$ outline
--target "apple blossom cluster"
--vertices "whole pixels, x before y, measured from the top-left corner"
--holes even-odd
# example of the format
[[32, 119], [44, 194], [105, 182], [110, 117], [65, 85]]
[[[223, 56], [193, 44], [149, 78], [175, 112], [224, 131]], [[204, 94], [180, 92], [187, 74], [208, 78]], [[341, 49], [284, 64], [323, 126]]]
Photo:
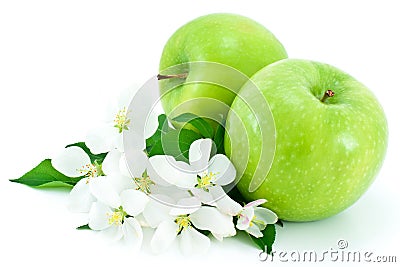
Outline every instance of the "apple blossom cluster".
[[[66, 176], [80, 179], [72, 189], [69, 196], [69, 209], [74, 212], [87, 213], [87, 224], [90, 229], [100, 232], [111, 240], [125, 242], [135, 248], [139, 248], [143, 239], [143, 227], [155, 228], [150, 247], [156, 253], [161, 253], [167, 250], [175, 240], [179, 241], [182, 254], [203, 253], [209, 248], [211, 235], [218, 240], [236, 235], [237, 230], [245, 231], [256, 238], [263, 237], [262, 232], [268, 224], [275, 224], [278, 219], [276, 214], [268, 209], [258, 206], [267, 201], [263, 199], [251, 202], [243, 206], [232, 199], [225, 193], [224, 188], [235, 181], [236, 169], [226, 155], [213, 152], [213, 140], [209, 138], [200, 138], [190, 144], [188, 162], [180, 161], [169, 155], [155, 155], [149, 157], [144, 145], [146, 137], [154, 134], [158, 119], [154, 115], [144, 119], [151, 129], [149, 133], [132, 135], [141, 140], [130, 142], [128, 147], [131, 156], [128, 160], [123, 142], [123, 131], [142, 132], [136, 129], [134, 125], [143, 125], [143, 122], [134, 121], [127, 115], [135, 110], [128, 110], [129, 96], [123, 94], [118, 106], [112, 110], [112, 115], [107, 118], [105, 123], [89, 132], [85, 143], [90, 152], [78, 146], [69, 146], [51, 161], [54, 168]], [[104, 159], [92, 160], [90, 155], [105, 155]]]

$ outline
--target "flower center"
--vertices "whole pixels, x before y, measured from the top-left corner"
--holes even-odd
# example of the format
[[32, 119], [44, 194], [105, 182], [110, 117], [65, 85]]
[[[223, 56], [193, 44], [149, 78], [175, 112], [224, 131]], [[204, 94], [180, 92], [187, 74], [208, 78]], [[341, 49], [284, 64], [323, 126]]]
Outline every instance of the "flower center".
[[208, 192], [208, 188], [215, 185], [216, 184], [212, 182], [215, 180], [216, 173], [210, 172], [205, 172], [202, 176], [197, 178], [198, 183], [197, 184], [195, 187], [200, 188]]
[[178, 229], [177, 231], [178, 235], [180, 233], [187, 228], [191, 226], [191, 224], [190, 219], [188, 215], [181, 215], [177, 217], [174, 222], [178, 225]]
[[118, 129], [119, 133], [122, 133], [123, 130], [127, 130], [129, 129], [128, 127], [130, 123], [130, 119], [127, 116], [127, 110], [124, 106], [121, 110], [119, 110], [114, 120], [114, 124], [115, 123], [114, 127]]
[[150, 178], [150, 177], [147, 172], [147, 169], [143, 172], [142, 177], [137, 177], [133, 178], [133, 179], [135, 183], [138, 187], [138, 191], [139, 190], [147, 194], [149, 194], [151, 193], [150, 188], [150, 186], [155, 184]]
[[266, 223], [264, 221], [257, 219], [258, 218], [254, 215], [250, 222], [250, 226], [254, 226], [252, 225], [254, 224], [260, 228], [261, 229], [265, 228], [266, 227]]
[[87, 164], [83, 166], [79, 169], [78, 170], [82, 176], [86, 177], [87, 179], [86, 183], [89, 183], [90, 179], [93, 178], [100, 176], [103, 176], [104, 174], [102, 170], [102, 165], [96, 161], [95, 160], [93, 164]]
[[107, 214], [108, 218], [108, 223], [111, 225], [118, 225], [116, 226], [122, 225], [127, 214], [123, 209], [121, 206], [120, 208], [116, 209], [113, 213], [109, 214]]

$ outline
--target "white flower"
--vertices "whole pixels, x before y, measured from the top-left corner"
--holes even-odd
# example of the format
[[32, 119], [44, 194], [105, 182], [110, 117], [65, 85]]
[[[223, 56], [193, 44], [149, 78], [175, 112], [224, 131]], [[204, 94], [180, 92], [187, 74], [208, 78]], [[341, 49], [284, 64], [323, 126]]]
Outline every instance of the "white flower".
[[199, 139], [192, 143], [189, 150], [189, 160], [190, 164], [175, 160], [172, 156], [162, 155], [153, 156], [149, 160], [151, 164], [159, 176], [167, 182], [182, 188], [188, 189], [205, 204], [218, 206], [225, 213], [231, 215], [235, 215], [241, 210], [241, 206], [229, 198], [221, 187], [232, 183], [235, 179], [236, 175], [236, 171], [233, 165], [225, 155], [221, 154], [217, 154], [210, 159], [212, 143], [212, 139]]
[[149, 199], [146, 194], [138, 190], [132, 189], [123, 190], [119, 195], [114, 191], [112, 194], [113, 188], [103, 188], [101, 193], [105, 195], [111, 195], [115, 197], [109, 198], [107, 203], [103, 203], [99, 201], [92, 204], [89, 214], [89, 227], [93, 230], [100, 231], [110, 239], [116, 241], [123, 239], [131, 245], [137, 248], [142, 244], [143, 234], [141, 226], [139, 222], [135, 217], [142, 213]]
[[92, 203], [97, 199], [104, 201], [106, 201], [111, 198], [116, 198], [112, 194], [113, 191], [107, 191], [107, 194], [101, 194], [102, 189], [112, 187], [118, 193], [124, 189], [135, 186], [129, 178], [119, 174], [110, 172], [107, 176], [105, 172], [110, 170], [115, 169], [115, 163], [113, 159], [116, 153], [109, 152], [102, 163], [96, 161], [92, 163], [89, 157], [84, 150], [76, 146], [72, 146], [67, 148], [52, 160], [53, 167], [60, 172], [69, 177], [83, 177], [73, 188], [70, 193], [68, 206], [71, 211], [76, 212], [89, 212]]
[[166, 251], [177, 238], [183, 254], [202, 254], [206, 252], [210, 244], [209, 238], [197, 230], [208, 230], [217, 238], [221, 240], [223, 237], [232, 236], [236, 234], [233, 222], [231, 216], [223, 214], [213, 207], [203, 206], [184, 211], [179, 215], [175, 209], [175, 215], [167, 216], [164, 220], [159, 223], [151, 241], [151, 247], [154, 253], [160, 253]]
[[262, 237], [263, 235], [261, 231], [265, 229], [268, 224], [273, 224], [277, 222], [278, 218], [276, 214], [270, 210], [265, 208], [257, 207], [267, 201], [264, 199], [260, 199], [255, 201], [254, 201], [247, 204], [243, 207], [242, 211], [238, 214], [238, 218], [236, 227], [240, 230], [244, 230], [250, 234], [258, 238]]
[[[137, 90], [130, 88], [123, 91], [120, 95], [119, 99], [111, 104], [108, 108], [103, 124], [89, 131], [86, 138], [86, 145], [88, 146], [92, 153], [97, 154], [108, 152], [115, 148], [122, 152], [124, 151], [123, 136], [123, 132], [128, 131], [132, 131], [137, 137], [132, 141], [136, 143], [135, 147], [142, 151], [145, 147], [145, 138], [150, 137], [157, 128], [157, 119], [156, 114], [149, 111], [149, 106], [147, 102], [138, 104], [133, 108], [129, 106]], [[152, 99], [154, 94], [149, 94]]]

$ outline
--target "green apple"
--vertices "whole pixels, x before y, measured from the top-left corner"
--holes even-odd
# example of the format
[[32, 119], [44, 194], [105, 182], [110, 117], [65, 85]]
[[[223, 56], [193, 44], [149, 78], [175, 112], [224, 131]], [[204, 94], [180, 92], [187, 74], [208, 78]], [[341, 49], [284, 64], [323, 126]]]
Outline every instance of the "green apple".
[[[226, 152], [242, 175], [237, 185], [240, 192], [249, 200], [264, 198], [268, 200], [265, 206], [275, 211], [282, 219], [290, 221], [310, 221], [322, 219], [336, 214], [350, 206], [364, 193], [374, 180], [382, 164], [386, 152], [388, 133], [387, 122], [382, 108], [372, 93], [361, 83], [339, 69], [326, 64], [303, 60], [287, 59], [267, 66], [254, 75], [251, 79], [268, 102], [272, 117], [261, 118], [261, 122], [271, 128], [275, 125], [275, 131], [272, 135], [275, 140], [276, 147], [265, 152], [266, 148], [262, 145], [261, 128], [257, 124], [257, 113], [251, 112], [251, 106], [258, 105], [255, 98], [248, 97], [245, 102], [247, 91], [253, 87], [251, 83], [245, 84], [239, 94], [245, 97], [237, 97], [233, 103], [227, 119], [225, 145]], [[262, 164], [265, 158], [272, 159], [272, 164]], [[251, 188], [253, 180], [260, 181], [258, 186]], [[264, 169], [262, 178], [256, 175]], [[247, 149], [247, 159], [242, 156]]]
[[[243, 85], [246, 80], [232, 76], [229, 70], [225, 72], [220, 69], [218, 70], [209, 65], [185, 65], [185, 63], [200, 62], [213, 62], [227, 65], [249, 77], [265, 66], [276, 61], [287, 58], [287, 54], [284, 48], [274, 35], [263, 26], [249, 18], [233, 14], [213, 14], [200, 17], [184, 25], [173, 34], [165, 45], [160, 62], [160, 90], [163, 95], [161, 102], [166, 113], [170, 118], [183, 113], [191, 113], [204, 117], [212, 117], [219, 116], [224, 119], [237, 92]], [[221, 82], [230, 81], [230, 88], [225, 88], [219, 84], [212, 83], [213, 77], [218, 76]], [[171, 87], [171, 79], [166, 78], [175, 78], [182, 81], [177, 84], [173, 82]], [[174, 67], [180, 64], [184, 64], [179, 67]]]

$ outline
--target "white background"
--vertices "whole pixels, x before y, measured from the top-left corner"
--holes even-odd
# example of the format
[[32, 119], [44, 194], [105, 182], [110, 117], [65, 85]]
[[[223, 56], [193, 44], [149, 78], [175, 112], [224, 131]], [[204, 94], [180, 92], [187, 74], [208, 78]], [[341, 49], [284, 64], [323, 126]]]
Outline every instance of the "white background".
[[389, 147], [384, 165], [376, 180], [367, 192], [355, 205], [338, 215], [322, 221], [307, 223], [285, 223], [285, 227], [279, 230], [275, 249], [279, 251], [308, 250], [324, 251], [337, 248], [338, 239], [347, 239], [351, 251], [370, 251], [378, 255], [396, 255], [400, 262], [399, 244], [399, 188], [400, 132], [399, 81], [400, 43], [398, 26], [400, 22], [396, 1], [217, 1], [150, 1], [0, 1], [0, 89], [1, 143], [0, 214], [0, 266], [66, 266], [90, 264], [97, 266], [135, 265], [155, 263], [170, 265], [203, 265], [207, 263], [231, 264], [268, 265], [258, 260], [258, 252], [246, 238], [232, 238], [220, 243], [214, 240], [208, 255], [198, 258], [190, 258], [187, 264], [176, 248], [160, 256], [153, 256], [146, 243], [140, 253], [135, 255], [116, 245], [108, 245], [93, 232], [73, 230], [80, 221], [65, 208], [67, 194], [65, 190], [39, 190], [8, 182], [8, 179], [19, 177], [44, 159], [54, 156], [64, 145], [83, 140], [87, 130], [100, 121], [103, 105], [121, 90], [133, 84], [141, 84], [157, 73], [159, 59], [164, 43], [179, 26], [198, 16], [215, 12], [232, 12], [248, 16], [262, 23], [276, 35], [285, 46], [290, 57], [316, 60], [329, 63], [348, 72], [368, 86], [376, 95], [386, 111], [390, 132]]

